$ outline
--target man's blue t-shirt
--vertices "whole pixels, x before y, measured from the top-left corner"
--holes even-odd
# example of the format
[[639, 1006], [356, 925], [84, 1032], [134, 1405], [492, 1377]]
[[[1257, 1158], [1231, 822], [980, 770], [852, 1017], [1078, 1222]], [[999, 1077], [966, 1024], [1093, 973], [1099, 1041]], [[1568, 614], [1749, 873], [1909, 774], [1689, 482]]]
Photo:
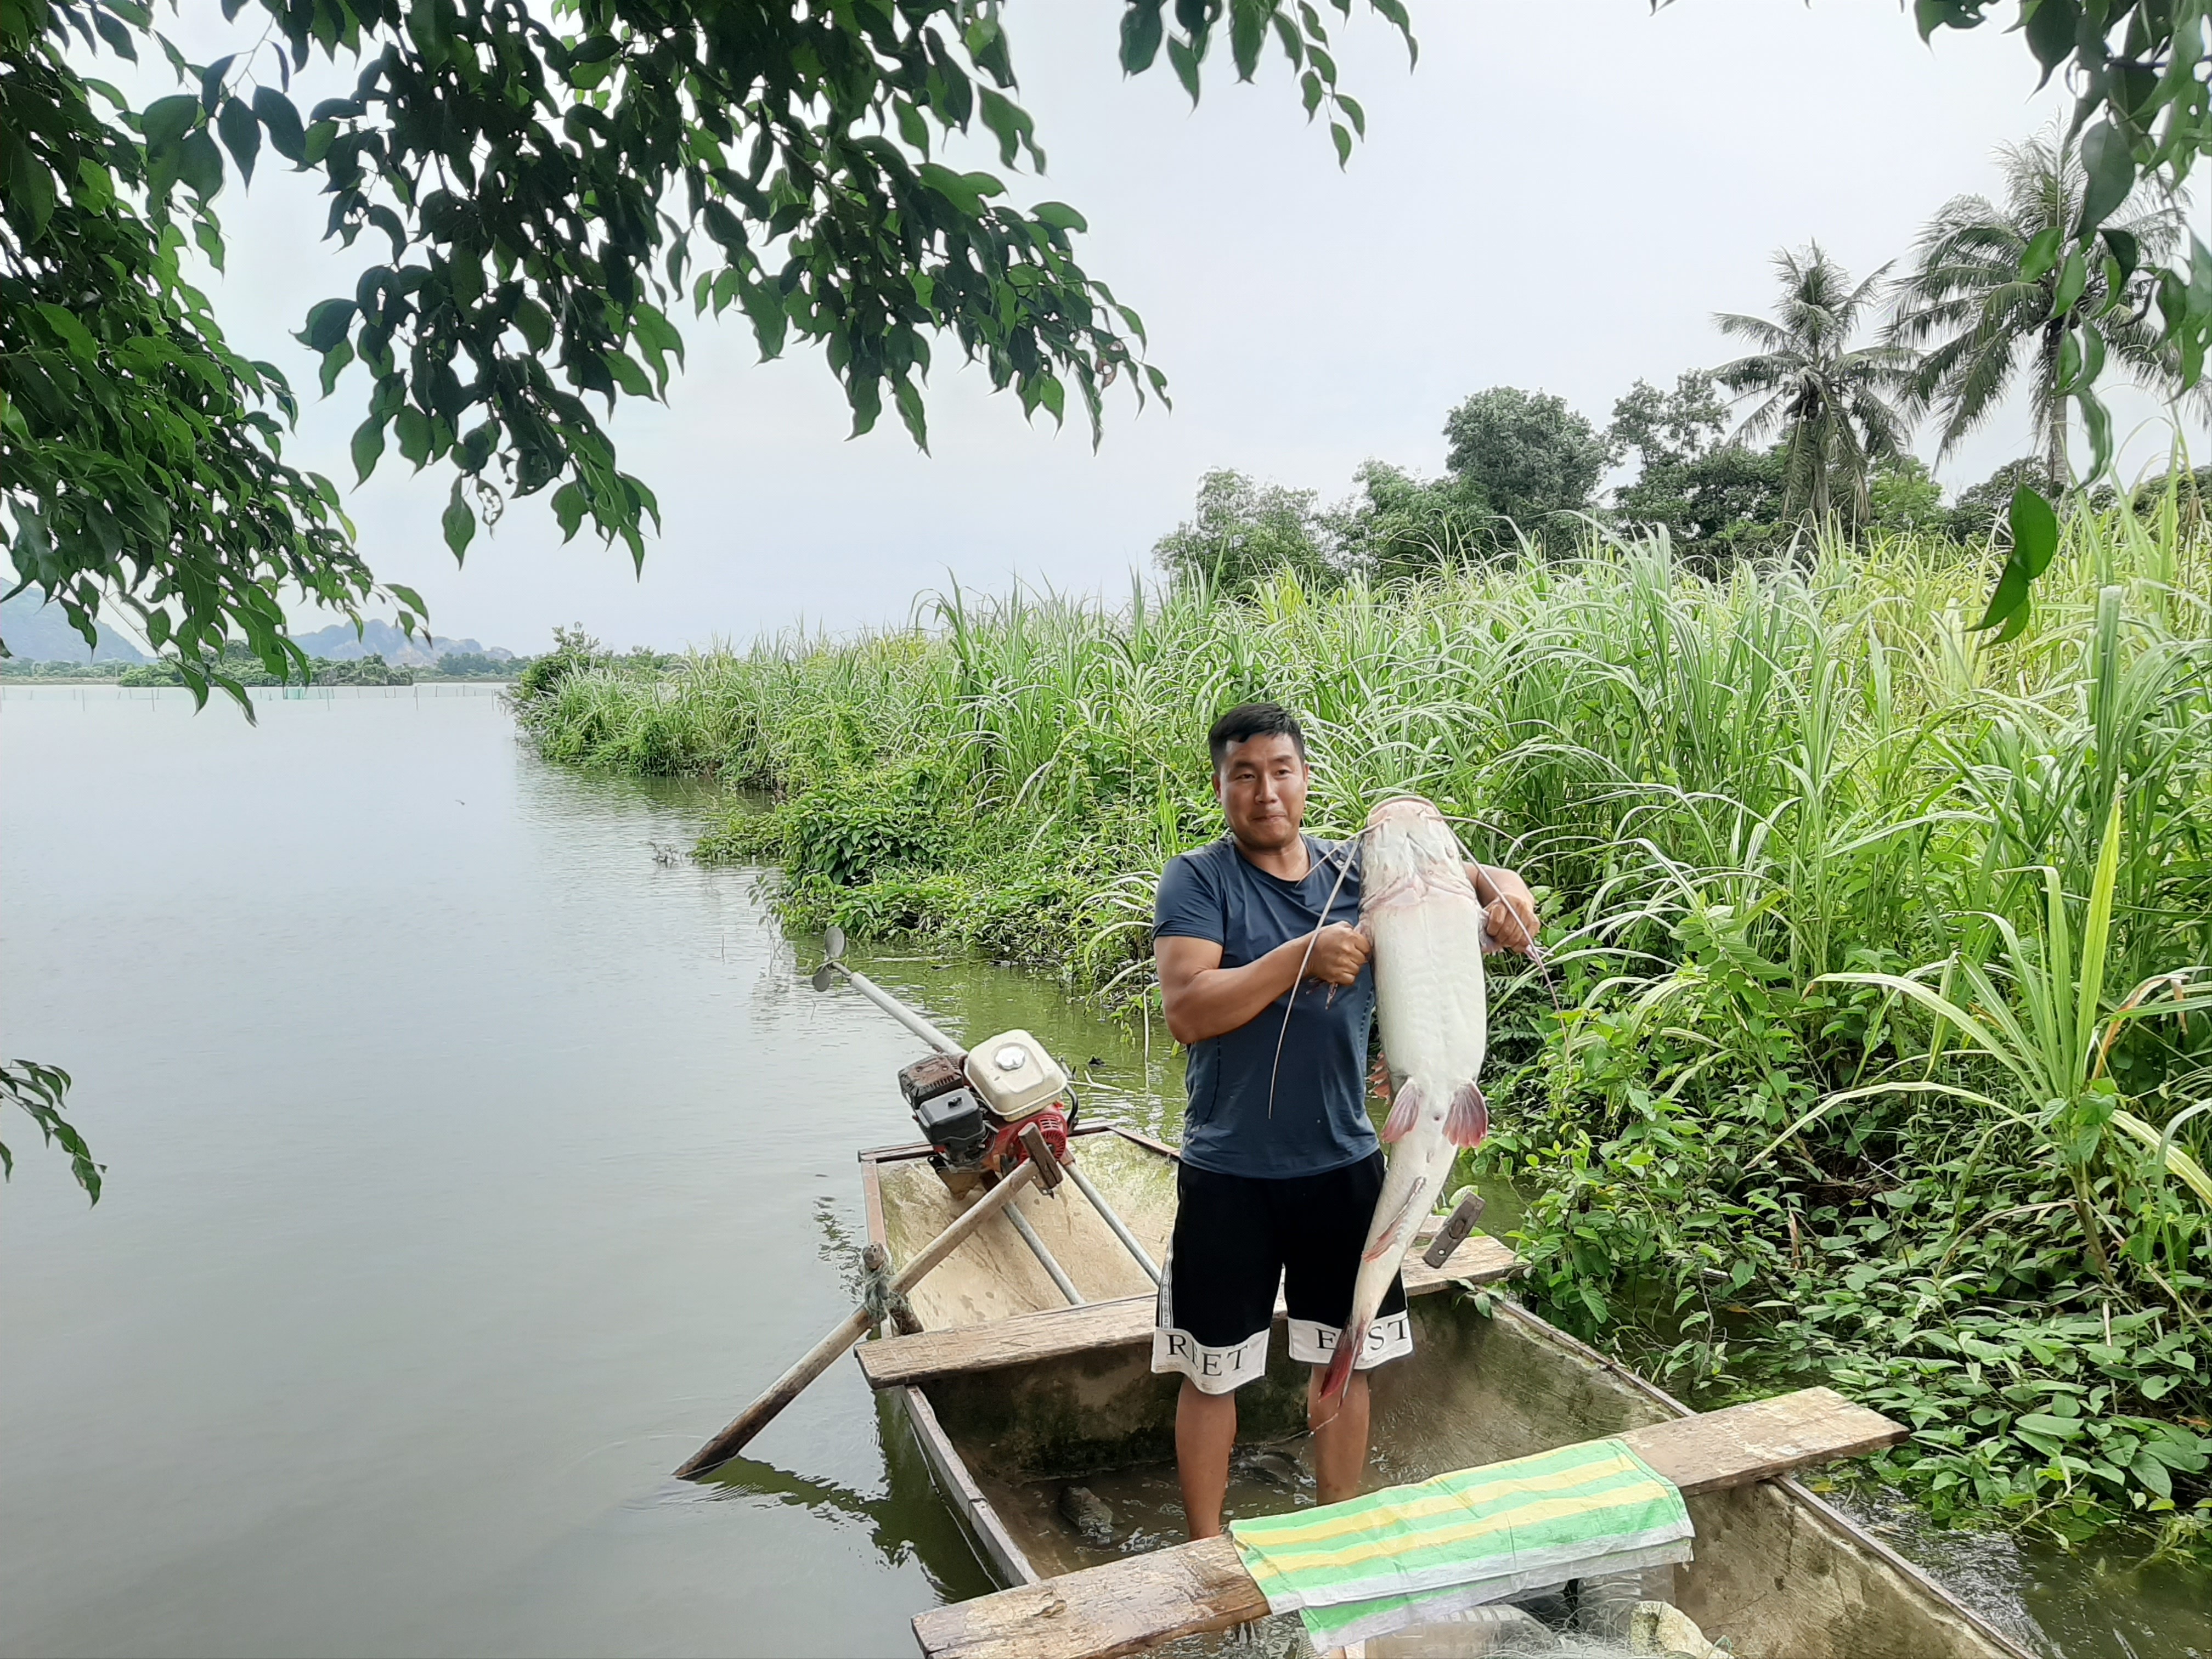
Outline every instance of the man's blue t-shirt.
[[[1352, 987], [1337, 988], [1307, 977], [1243, 1027], [1190, 1047], [1182, 1158], [1198, 1169], [1234, 1176], [1279, 1178], [1322, 1173], [1356, 1163], [1376, 1151], [1379, 1142], [1364, 1107], [1368, 1046], [1375, 998], [1371, 963]], [[1226, 837], [1170, 860], [1162, 874], [1156, 900], [1155, 936], [1198, 938], [1221, 944], [1224, 968], [1243, 966], [1324, 922], [1358, 923], [1361, 884], [1356, 843], [1331, 843], [1307, 836], [1310, 868], [1303, 881], [1288, 882], [1257, 868]]]

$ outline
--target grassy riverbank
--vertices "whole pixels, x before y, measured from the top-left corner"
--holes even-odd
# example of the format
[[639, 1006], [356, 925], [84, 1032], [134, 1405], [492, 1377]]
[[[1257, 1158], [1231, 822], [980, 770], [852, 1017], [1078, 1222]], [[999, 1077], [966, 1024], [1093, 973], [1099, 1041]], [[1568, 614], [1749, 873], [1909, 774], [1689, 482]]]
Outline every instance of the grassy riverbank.
[[709, 774], [771, 792], [771, 809], [737, 813], [702, 851], [778, 862], [789, 915], [866, 935], [918, 934], [1033, 963], [1123, 1001], [1147, 995], [1149, 895], [1164, 859], [1217, 832], [1201, 734], [1219, 707], [1266, 694], [1310, 717], [1316, 830], [1346, 831], [1379, 792], [1414, 787], [1464, 818], [1471, 851], [1524, 869], [1543, 892], [1556, 963], [1551, 983], [1521, 981], [1498, 1010], [1488, 1164], [1535, 1195], [1521, 1242], [1534, 1266], [1528, 1291], [1553, 1316], [1701, 1395], [1820, 1379], [1916, 1424], [1918, 1439], [1883, 1468], [1943, 1514], [1991, 1514], [2077, 1537], [2132, 1517], [2160, 1522], [2172, 1547], [2202, 1548], [2212, 1516], [2212, 1181], [2206, 1180], [2212, 1014], [2175, 1015], [2191, 965], [2212, 962], [2212, 549], [2159, 524], [2084, 514], [2073, 520], [2029, 634], [2002, 646], [1970, 633], [1993, 567], [1987, 550], [1908, 537], [1824, 556], [1816, 572], [1686, 575], [1651, 544], [1607, 544], [1585, 561], [1310, 596], [1286, 580], [1249, 602], [1138, 596], [1119, 610], [1060, 600], [939, 601], [926, 628], [839, 642], [791, 638], [652, 673], [591, 665], [542, 674], [522, 715], [549, 756], [634, 772]]

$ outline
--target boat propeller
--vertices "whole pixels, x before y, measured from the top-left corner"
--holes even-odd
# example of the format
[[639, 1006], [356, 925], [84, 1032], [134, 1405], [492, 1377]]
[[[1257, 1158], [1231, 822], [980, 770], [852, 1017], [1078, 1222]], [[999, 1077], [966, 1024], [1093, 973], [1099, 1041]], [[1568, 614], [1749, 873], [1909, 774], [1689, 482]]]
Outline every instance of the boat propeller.
[[824, 959], [810, 976], [810, 984], [817, 992], [826, 992], [835, 984], [836, 973], [850, 971], [844, 969], [842, 960], [847, 944], [845, 933], [836, 924], [832, 923], [826, 928], [824, 937], [826, 954]]

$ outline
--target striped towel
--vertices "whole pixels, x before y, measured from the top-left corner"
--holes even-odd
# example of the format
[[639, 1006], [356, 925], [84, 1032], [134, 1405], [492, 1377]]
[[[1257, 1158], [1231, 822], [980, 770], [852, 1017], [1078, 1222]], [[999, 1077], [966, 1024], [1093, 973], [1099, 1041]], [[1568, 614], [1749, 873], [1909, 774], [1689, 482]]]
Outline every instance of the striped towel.
[[1468, 1607], [1577, 1578], [1689, 1559], [1692, 1528], [1679, 1490], [1618, 1439], [1589, 1443], [1385, 1490], [1334, 1505], [1232, 1523], [1231, 1532], [1244, 1566], [1264, 1593], [1272, 1613], [1298, 1611], [1316, 1646], [1325, 1650], [1448, 1616]]

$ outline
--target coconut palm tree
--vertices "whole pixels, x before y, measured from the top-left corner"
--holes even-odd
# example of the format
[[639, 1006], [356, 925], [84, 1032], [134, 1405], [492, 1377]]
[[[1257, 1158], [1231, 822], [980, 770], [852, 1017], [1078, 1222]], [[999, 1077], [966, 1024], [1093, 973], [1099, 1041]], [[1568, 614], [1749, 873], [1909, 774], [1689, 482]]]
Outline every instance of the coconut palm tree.
[[1910, 349], [1891, 343], [1854, 346], [1852, 340], [1888, 272], [1887, 265], [1855, 286], [1847, 272], [1814, 241], [1801, 252], [1781, 250], [1773, 258], [1782, 295], [1773, 319], [1725, 313], [1715, 316], [1722, 332], [1753, 343], [1759, 349], [1712, 371], [1717, 380], [1742, 398], [1759, 398], [1736, 431], [1737, 441], [1779, 432], [1784, 439], [1787, 503], [1820, 525], [1836, 520], [1854, 528], [1869, 516], [1868, 478], [1875, 463], [1901, 453], [1909, 423], [1902, 404], [1917, 359]]
[[[1934, 408], [1942, 421], [1941, 454], [1990, 417], [2025, 371], [2037, 442], [2051, 490], [2062, 491], [2069, 483], [2066, 399], [2059, 390], [2063, 342], [2078, 319], [2094, 318], [2109, 356], [2139, 381], [2154, 383], [2173, 377], [2175, 360], [2152, 313], [2153, 290], [2143, 275], [2124, 278], [2120, 306], [2101, 316], [2112, 293], [2101, 260], [2070, 307], [2056, 306], [2063, 260], [2030, 280], [2022, 264], [2037, 238], [2062, 241], [2079, 216], [2086, 176], [2072, 136], [2056, 128], [1998, 151], [2005, 183], [2002, 206], [1980, 195], [1961, 195], [1944, 205], [1919, 234], [1911, 271], [1898, 283], [1888, 339], [1926, 349], [1912, 388], [1915, 408]], [[2182, 210], [2171, 199], [2139, 189], [2106, 224], [2134, 238], [2141, 251], [2140, 270], [2166, 262], [2179, 239]]]

